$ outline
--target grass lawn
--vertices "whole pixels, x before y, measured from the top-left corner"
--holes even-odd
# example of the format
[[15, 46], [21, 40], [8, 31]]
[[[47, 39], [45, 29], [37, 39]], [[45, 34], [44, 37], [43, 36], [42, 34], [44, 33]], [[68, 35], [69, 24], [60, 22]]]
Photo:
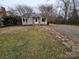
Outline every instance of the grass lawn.
[[23, 26], [25, 27], [18, 26], [20, 27], [14, 26], [16, 27], [1, 28], [0, 31], [0, 59], [63, 59], [64, 57], [65, 52], [65, 48], [60, 44], [56, 41], [54, 40], [56, 39], [51, 39], [47, 33], [42, 29], [41, 28], [41, 27], [34, 26], [36, 27], [28, 26]]

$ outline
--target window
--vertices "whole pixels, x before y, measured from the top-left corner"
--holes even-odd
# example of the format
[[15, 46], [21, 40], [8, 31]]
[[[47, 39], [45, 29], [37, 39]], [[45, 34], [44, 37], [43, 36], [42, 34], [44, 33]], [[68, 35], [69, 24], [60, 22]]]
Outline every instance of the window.
[[44, 18], [42, 18], [42, 21], [45, 22], [47, 20]]
[[25, 19], [23, 17], [23, 22], [25, 22]]
[[37, 22], [37, 17], [35, 21]]

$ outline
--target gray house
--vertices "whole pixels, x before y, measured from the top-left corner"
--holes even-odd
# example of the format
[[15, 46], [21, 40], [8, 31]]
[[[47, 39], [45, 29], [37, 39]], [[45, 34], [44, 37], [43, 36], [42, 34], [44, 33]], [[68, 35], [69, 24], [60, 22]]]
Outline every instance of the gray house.
[[41, 16], [36, 14], [32, 14], [30, 17], [22, 16], [21, 22], [22, 20], [22, 25], [47, 25], [47, 18]]

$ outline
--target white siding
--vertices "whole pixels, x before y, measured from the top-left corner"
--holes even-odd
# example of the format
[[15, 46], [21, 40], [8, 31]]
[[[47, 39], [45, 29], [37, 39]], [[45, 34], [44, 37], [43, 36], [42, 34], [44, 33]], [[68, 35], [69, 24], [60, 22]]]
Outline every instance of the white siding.
[[[23, 18], [22, 19], [22, 25], [32, 25], [33, 23], [33, 19], [32, 18]], [[24, 19], [25, 21], [23, 21], [23, 19]], [[26, 19], [28, 20], [26, 21]]]
[[33, 19], [32, 18], [28, 18], [27, 25], [32, 25], [33, 23]]
[[34, 24], [39, 24], [39, 20], [38, 18], [36, 22], [36, 19], [34, 19]]
[[[33, 23], [36, 24], [47, 24], [47, 19], [44, 20], [46, 21], [42, 21], [42, 18], [37, 18], [37, 22], [36, 19], [31, 18], [22, 18], [22, 25], [33, 25]], [[27, 21], [25, 20], [27, 19]], [[24, 20], [23, 21], [23, 19], [24, 19]]]
[[42, 20], [42, 17], [40, 20], [40, 24], [47, 24], [47, 20], [46, 18], [44, 23]]
[[[26, 21], [25, 18], [22, 18], [22, 23], [23, 25], [26, 25]], [[24, 19], [24, 20], [23, 20]], [[25, 21], [24, 21], [25, 20]]]

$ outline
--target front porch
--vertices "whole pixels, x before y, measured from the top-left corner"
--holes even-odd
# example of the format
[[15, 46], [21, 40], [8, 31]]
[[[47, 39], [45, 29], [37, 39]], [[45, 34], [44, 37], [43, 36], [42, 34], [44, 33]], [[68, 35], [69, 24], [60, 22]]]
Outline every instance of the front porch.
[[32, 17], [30, 18], [22, 17], [22, 25], [47, 25], [47, 19], [46, 18], [38, 17]]

